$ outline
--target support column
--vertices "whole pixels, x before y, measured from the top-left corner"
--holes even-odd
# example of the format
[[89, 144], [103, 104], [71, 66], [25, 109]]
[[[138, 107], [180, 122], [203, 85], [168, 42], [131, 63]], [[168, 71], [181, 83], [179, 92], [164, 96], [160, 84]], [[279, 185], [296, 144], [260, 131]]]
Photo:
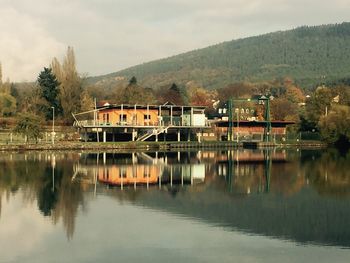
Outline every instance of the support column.
[[172, 117], [173, 113], [173, 106], [171, 106], [170, 109], [170, 125], [173, 125], [173, 115]]
[[181, 185], [183, 188], [184, 183], [184, 179], [183, 172], [181, 174]]
[[149, 113], [149, 106], [147, 103], [147, 119], [146, 117], [147, 122], [147, 126], [151, 125], [150, 124]]
[[188, 128], [187, 141], [190, 142], [191, 138], [191, 130], [189, 129]]
[[179, 143], [181, 138], [180, 137], [180, 130], [178, 130], [177, 135], [177, 140]]
[[158, 135], [157, 130], [155, 136], [155, 141], [158, 142]]
[[103, 133], [103, 141], [105, 144], [106, 140], [106, 130], [104, 130]]
[[184, 116], [184, 108], [182, 105], [181, 110], [181, 126], [185, 125], [184, 124], [183, 120]]
[[133, 125], [137, 125], [137, 114], [136, 103], [134, 106], [134, 121]]
[[193, 116], [194, 114], [193, 107], [191, 107], [191, 111], [190, 120], [190, 126], [192, 126], [193, 122]]
[[122, 125], [123, 121], [123, 104], [121, 104], [121, 113], [119, 119], [120, 125]]
[[170, 174], [170, 185], [172, 188], [173, 184], [173, 167], [171, 167]]
[[161, 110], [161, 106], [159, 106], [158, 118], [159, 124], [158, 122], [158, 126], [162, 126], [162, 119]]
[[132, 141], [135, 141], [135, 129], [132, 129]]
[[149, 190], [149, 175], [147, 173], [147, 190]]

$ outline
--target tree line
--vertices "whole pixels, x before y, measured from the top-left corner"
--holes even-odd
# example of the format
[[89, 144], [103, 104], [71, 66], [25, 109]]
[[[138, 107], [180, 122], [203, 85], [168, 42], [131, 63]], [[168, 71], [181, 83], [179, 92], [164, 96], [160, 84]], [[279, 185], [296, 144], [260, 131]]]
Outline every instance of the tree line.
[[258, 36], [235, 40], [225, 42], [205, 48], [191, 51], [186, 53], [138, 65], [107, 75], [89, 78], [92, 83], [98, 82], [102, 85], [117, 82], [116, 78], [120, 76], [126, 76], [130, 78], [134, 75], [141, 79], [143, 85], [159, 88], [165, 82], [177, 82], [181, 85], [193, 80], [210, 89], [216, 89], [230, 84], [244, 81], [259, 82], [286, 76], [293, 78], [296, 83], [306, 89], [310, 89], [317, 85], [349, 76], [350, 64], [350, 23], [339, 24], [310, 27], [303, 27], [281, 32], [281, 31]]

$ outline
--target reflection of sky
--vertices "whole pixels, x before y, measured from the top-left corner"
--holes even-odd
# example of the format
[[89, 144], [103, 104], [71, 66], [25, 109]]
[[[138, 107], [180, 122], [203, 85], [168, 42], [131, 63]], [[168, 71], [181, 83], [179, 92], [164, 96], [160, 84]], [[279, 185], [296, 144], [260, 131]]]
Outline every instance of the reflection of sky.
[[133, 206], [127, 202], [121, 203], [104, 196], [99, 196], [88, 203], [88, 208], [86, 214], [78, 213], [76, 221], [76, 230], [72, 240], [67, 241], [61, 222], [54, 227], [49, 218], [45, 218], [40, 215], [36, 206], [36, 201], [29, 205], [23, 202], [21, 193], [7, 200], [2, 198], [2, 212], [0, 222], [0, 245], [1, 249], [0, 262], [306, 262], [347, 262], [350, 257], [350, 250], [310, 245], [306, 246], [301, 246], [294, 243], [258, 236], [248, 235], [238, 232], [228, 231], [224, 228], [211, 226], [208, 224], [166, 213]]

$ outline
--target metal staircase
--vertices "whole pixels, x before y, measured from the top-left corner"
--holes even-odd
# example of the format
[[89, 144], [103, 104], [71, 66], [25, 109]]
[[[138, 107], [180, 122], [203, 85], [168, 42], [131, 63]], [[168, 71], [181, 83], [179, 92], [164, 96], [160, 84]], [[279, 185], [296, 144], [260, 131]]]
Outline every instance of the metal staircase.
[[170, 126], [166, 126], [168, 127], [160, 127], [148, 130], [147, 131], [147, 132], [139, 137], [138, 137], [136, 141], [144, 141], [155, 135], [158, 135], [167, 131]]

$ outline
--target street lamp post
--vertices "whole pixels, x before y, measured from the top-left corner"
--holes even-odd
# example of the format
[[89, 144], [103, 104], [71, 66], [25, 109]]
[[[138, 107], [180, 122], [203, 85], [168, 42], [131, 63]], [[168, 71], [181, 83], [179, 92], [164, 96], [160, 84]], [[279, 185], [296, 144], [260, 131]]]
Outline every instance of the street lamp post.
[[239, 139], [239, 109], [238, 107], [237, 116], [237, 145], [238, 147]]
[[54, 125], [55, 111], [55, 107], [51, 107], [52, 109], [53, 114], [52, 117], [53, 115], [52, 120], [52, 144], [54, 144], [55, 131], [54, 130]]

